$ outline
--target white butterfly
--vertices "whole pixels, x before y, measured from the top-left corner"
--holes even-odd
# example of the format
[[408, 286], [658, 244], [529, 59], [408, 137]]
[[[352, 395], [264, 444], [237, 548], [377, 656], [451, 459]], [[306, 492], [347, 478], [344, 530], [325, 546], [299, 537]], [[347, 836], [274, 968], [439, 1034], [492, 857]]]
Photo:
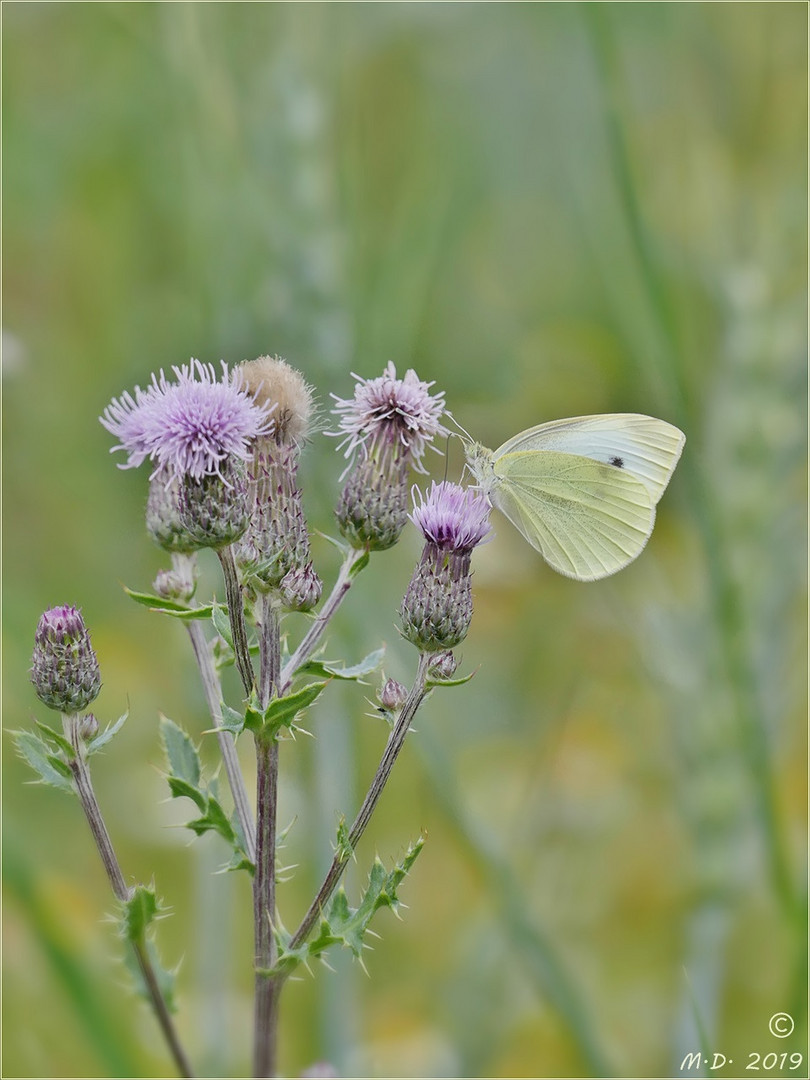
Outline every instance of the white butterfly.
[[468, 466], [491, 503], [503, 512], [554, 570], [580, 581], [590, 581], [606, 577], [625, 567], [641, 553], [653, 529], [656, 506], [669, 481], [683, 449], [686, 437], [679, 429], [663, 421], [640, 414], [605, 414], [552, 421], [519, 433], [493, 452], [472, 440], [465, 449]]

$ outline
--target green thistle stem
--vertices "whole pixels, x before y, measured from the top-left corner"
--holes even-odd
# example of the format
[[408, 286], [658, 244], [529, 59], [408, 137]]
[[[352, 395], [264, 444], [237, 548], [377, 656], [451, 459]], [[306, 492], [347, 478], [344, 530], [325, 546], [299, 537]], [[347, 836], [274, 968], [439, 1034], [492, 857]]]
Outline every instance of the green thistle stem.
[[[278, 740], [259, 733], [255, 738], [257, 769], [257, 829], [255, 871], [253, 886], [255, 981], [254, 1016], [254, 1077], [269, 1077], [275, 1075], [276, 1068], [279, 995], [283, 984], [280, 979], [260, 974], [260, 970], [272, 968], [276, 958], [276, 945], [274, 933], [275, 911], [275, 871], [278, 781]], [[263, 710], [276, 692], [280, 673], [280, 640], [278, 610], [270, 596], [262, 595], [260, 645], [259, 705]]]
[[288, 692], [296, 672], [310, 657], [319, 643], [331, 619], [338, 609], [353, 583], [354, 576], [351, 571], [359, 556], [358, 550], [350, 549], [344, 559], [331, 593], [296, 650], [281, 672], [279, 682], [279, 692], [282, 696]]
[[337, 852], [318, 892], [310, 907], [288, 945], [288, 950], [293, 951], [304, 942], [317, 922], [324, 907], [337, 886], [354, 850], [369, 822], [403, 745], [412, 721], [427, 692], [426, 687], [427, 674], [431, 656], [426, 653], [420, 653], [416, 676], [398, 719], [390, 735], [373, 780], [349, 833], [345, 848]]
[[[63, 723], [75, 754], [69, 762], [76, 791], [113, 891], [119, 901], [125, 903], [131, 898], [131, 890], [127, 887], [93, 788], [84, 752], [84, 747], [79, 730], [79, 714], [63, 715]], [[143, 940], [136, 940], [131, 942], [155, 1014], [179, 1073], [183, 1077], [191, 1078], [195, 1075], [181, 1044], [165, 999], [160, 988]]]
[[191, 620], [186, 626], [199, 670], [209, 712], [217, 731], [217, 737], [236, 812], [245, 840], [247, 856], [255, 864], [256, 830], [249, 798], [240, 766], [234, 740], [231, 734], [221, 729], [222, 719], [220, 704], [222, 697], [221, 687], [213, 663], [210, 649], [201, 624], [196, 620]]

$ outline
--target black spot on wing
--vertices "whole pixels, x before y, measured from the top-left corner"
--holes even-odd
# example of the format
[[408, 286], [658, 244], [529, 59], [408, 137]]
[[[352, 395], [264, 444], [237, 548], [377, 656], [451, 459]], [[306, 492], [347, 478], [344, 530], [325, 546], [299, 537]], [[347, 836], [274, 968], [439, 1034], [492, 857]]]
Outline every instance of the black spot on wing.
[[614, 456], [609, 459], [609, 464], [615, 467], [619, 468], [623, 468], [624, 464], [623, 458], [618, 456]]

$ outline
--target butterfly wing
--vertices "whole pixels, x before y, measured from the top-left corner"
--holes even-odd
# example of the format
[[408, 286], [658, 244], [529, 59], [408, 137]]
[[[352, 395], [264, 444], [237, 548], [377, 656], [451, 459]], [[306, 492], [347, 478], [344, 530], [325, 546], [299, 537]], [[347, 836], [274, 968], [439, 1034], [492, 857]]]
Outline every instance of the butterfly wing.
[[628, 413], [597, 415], [552, 421], [519, 433], [494, 452], [495, 460], [519, 451], [552, 451], [583, 456], [624, 471], [638, 479], [649, 489], [654, 505], [658, 502], [669, 481], [683, 449], [685, 437], [679, 429], [663, 421], [645, 415]]
[[522, 450], [499, 454], [494, 466], [495, 480], [489, 497], [539, 552], [552, 568], [565, 575], [583, 581], [596, 580], [617, 572], [639, 555], [650, 537], [655, 517], [655, 501], [648, 486], [629, 471], [582, 456], [550, 450]]

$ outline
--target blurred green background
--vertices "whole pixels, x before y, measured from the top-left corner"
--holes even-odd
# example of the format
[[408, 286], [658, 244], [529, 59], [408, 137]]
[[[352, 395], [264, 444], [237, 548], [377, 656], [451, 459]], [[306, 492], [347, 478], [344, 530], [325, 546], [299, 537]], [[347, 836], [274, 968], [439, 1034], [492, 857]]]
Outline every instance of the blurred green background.
[[[807, 6], [800, 4], [3, 4], [5, 563], [5, 728], [46, 718], [26, 679], [35, 624], [45, 606], [79, 603], [91, 628], [105, 683], [96, 711], [104, 721], [131, 707], [129, 724], [94, 766], [95, 784], [127, 876], [155, 883], [174, 915], [159, 926], [162, 953], [181, 968], [179, 1026], [202, 1075], [244, 1075], [249, 1070], [251, 918], [247, 879], [215, 873], [228, 854], [212, 836], [190, 845], [160, 775], [159, 710], [199, 734], [208, 723], [183, 629], [130, 603], [119, 585], [147, 590], [164, 559], [142, 531], [147, 471], [118, 472], [97, 417], [109, 399], [175, 363], [282, 354], [318, 388], [325, 428], [331, 393], [352, 393], [351, 371], [374, 377], [388, 360], [437, 382], [459, 422], [489, 447], [542, 420], [593, 412], [643, 411], [683, 427], [688, 443], [644, 556], [617, 577], [587, 586], [555, 576], [502, 517], [494, 541], [475, 555], [475, 621], [461, 652], [471, 684], [434, 695], [424, 708], [348, 880], [354, 897], [376, 851], [390, 859], [424, 828], [429, 842], [404, 888], [405, 922], [381, 912], [368, 977], [343, 957], [284, 991], [281, 1067], [289, 1076], [325, 1059], [346, 1076], [673, 1076], [688, 1051], [721, 1052], [735, 1062], [714, 1075], [740, 1075], [751, 1053], [806, 1051], [805, 419]], [[161, 1076], [171, 1069], [150, 1014], [130, 996], [117, 942], [103, 919], [113, 903], [77, 805], [60, 792], [35, 786], [4, 735], [4, 1076]], [[386, 736], [358, 688], [334, 688], [307, 720], [317, 738], [283, 746], [282, 820], [293, 824], [283, 857], [298, 868], [279, 898], [285, 924], [295, 927], [327, 863], [339, 811], [354, 815]], [[395, 613], [420, 547], [411, 533], [364, 573], [332, 632], [328, 655], [356, 660], [385, 639], [387, 673], [409, 682], [416, 657], [397, 634]], [[310, 524], [329, 533], [342, 463], [331, 440], [316, 435], [301, 469]], [[773, 1039], [767, 1021], [778, 1010], [796, 1017], [791, 1039]], [[313, 552], [328, 584], [336, 568], [332, 549], [316, 538]], [[448, 451], [451, 477], [463, 463], [456, 443]], [[211, 561], [202, 590], [220, 587]]]

